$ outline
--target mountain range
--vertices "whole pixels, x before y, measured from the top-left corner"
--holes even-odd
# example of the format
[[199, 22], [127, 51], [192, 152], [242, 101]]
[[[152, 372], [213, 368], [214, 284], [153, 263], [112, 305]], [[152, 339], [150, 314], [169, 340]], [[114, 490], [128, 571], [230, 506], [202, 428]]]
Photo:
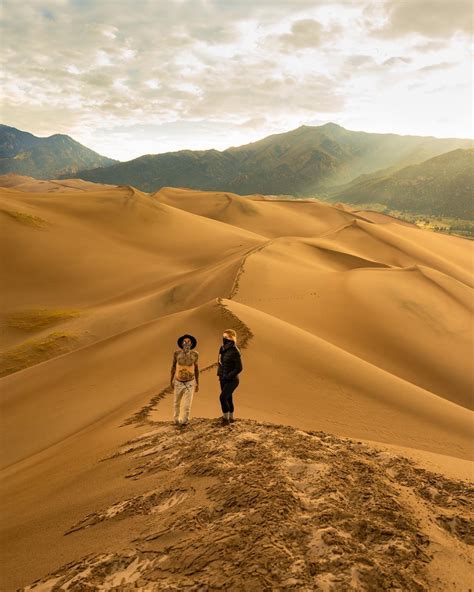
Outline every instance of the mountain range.
[[29, 176], [39, 179], [49, 179], [58, 177], [62, 175], [72, 175], [83, 169], [98, 167], [105, 167], [117, 163], [117, 161], [101, 155], [80, 144], [69, 136], [61, 134], [55, 134], [48, 137], [38, 137], [30, 133], [22, 131], [10, 126], [0, 124], [0, 174], [12, 173]]
[[256, 142], [223, 150], [184, 150], [153, 155], [145, 155], [129, 161], [78, 173], [82, 179], [95, 182], [132, 185], [144, 191], [154, 191], [166, 186], [184, 186], [195, 189], [229, 191], [243, 195], [252, 193], [309, 196], [339, 184], [347, 183], [360, 175], [391, 167], [398, 169], [408, 165], [417, 164], [427, 159], [455, 149], [472, 147], [472, 140], [381, 134], [351, 131], [333, 123], [318, 126], [302, 126], [289, 132], [272, 135]]
[[471, 139], [425, 137], [421, 136], [373, 133], [348, 130], [332, 122], [318, 126], [302, 126], [289, 132], [274, 134], [256, 142], [223, 150], [188, 150], [146, 155], [124, 162], [118, 162], [95, 153], [67, 136], [57, 134], [43, 139], [7, 126], [0, 126], [0, 174], [13, 173], [44, 179], [75, 177], [96, 183], [133, 186], [143, 191], [152, 192], [165, 187], [185, 187], [193, 189], [227, 191], [242, 195], [252, 194], [306, 196], [317, 196], [324, 199], [359, 204], [379, 203], [395, 209], [422, 214], [474, 219], [471, 202], [474, 185], [472, 170], [473, 143]]
[[331, 193], [330, 201], [339, 201], [355, 204], [364, 204], [375, 202], [386, 205], [393, 210], [412, 211], [422, 214], [457, 217], [463, 219], [474, 219], [473, 191], [474, 185], [474, 148], [468, 149], [457, 149], [427, 160], [419, 164], [405, 167], [391, 174], [378, 173], [362, 176], [342, 188]]

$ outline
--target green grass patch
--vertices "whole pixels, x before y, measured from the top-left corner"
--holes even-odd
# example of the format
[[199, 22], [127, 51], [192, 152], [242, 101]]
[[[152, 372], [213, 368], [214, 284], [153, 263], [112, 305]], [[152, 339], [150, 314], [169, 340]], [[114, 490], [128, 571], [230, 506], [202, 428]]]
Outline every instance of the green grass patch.
[[0, 377], [8, 375], [39, 363], [72, 350], [76, 347], [80, 336], [77, 334], [65, 332], [55, 332], [43, 337], [30, 339], [19, 345], [0, 353]]
[[7, 316], [6, 321], [7, 327], [28, 331], [37, 331], [74, 318], [81, 314], [81, 310], [71, 309], [54, 309], [40, 308], [38, 309], [29, 309], [15, 312]]
[[31, 215], [26, 213], [14, 210], [9, 210], [2, 208], [0, 210], [1, 211], [15, 220], [21, 223], [34, 228], [44, 228], [50, 224], [48, 221], [38, 216]]
[[459, 236], [466, 238], [474, 238], [474, 221], [456, 218], [440, 216], [431, 216], [423, 214], [409, 213], [402, 211], [393, 211], [392, 214], [397, 217], [414, 223], [419, 227], [442, 233]]
[[369, 203], [348, 204], [353, 208], [359, 210], [371, 210], [383, 213], [417, 225], [417, 226], [437, 232], [459, 236], [466, 238], [474, 238], [474, 221], [463, 219], [443, 216], [427, 215], [427, 214], [401, 210], [394, 210], [383, 204], [375, 202], [367, 202]]

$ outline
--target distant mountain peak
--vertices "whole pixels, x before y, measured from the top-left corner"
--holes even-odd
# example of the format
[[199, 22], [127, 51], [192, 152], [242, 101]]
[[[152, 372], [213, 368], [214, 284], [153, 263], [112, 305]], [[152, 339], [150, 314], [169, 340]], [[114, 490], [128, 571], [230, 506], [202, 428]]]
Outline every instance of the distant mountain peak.
[[62, 175], [70, 176], [79, 170], [100, 167], [106, 167], [116, 163], [117, 161], [103, 156], [84, 146], [66, 134], [54, 134], [47, 137], [39, 137], [32, 134], [7, 125], [0, 124], [0, 174], [12, 173], [29, 176], [39, 179], [55, 179]]
[[332, 122], [327, 122], [329, 123], [324, 124], [318, 127], [321, 127], [333, 129], [345, 129], [340, 125], [336, 123]]
[[305, 130], [318, 130], [322, 129], [331, 130], [342, 130], [347, 131], [345, 128], [333, 122], [329, 122], [324, 124], [318, 125], [310, 125], [304, 124], [300, 126], [294, 130], [292, 131]]
[[56, 134], [53, 134], [44, 138], [45, 139], [52, 139], [56, 138], [67, 139], [74, 141], [75, 141], [72, 137], [66, 134], [54, 133]]

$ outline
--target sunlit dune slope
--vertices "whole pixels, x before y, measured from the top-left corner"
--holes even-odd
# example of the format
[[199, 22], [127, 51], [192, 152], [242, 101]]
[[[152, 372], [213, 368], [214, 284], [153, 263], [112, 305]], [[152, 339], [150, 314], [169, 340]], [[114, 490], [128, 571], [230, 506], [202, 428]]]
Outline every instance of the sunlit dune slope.
[[[113, 520], [63, 536], [70, 528], [126, 499], [143, 501], [150, 489], [167, 491], [171, 486], [160, 471], [157, 481], [126, 479], [128, 457], [117, 453], [121, 445], [157, 425], [164, 430], [163, 446], [178, 442], [170, 424], [173, 393], [169, 387], [172, 355], [179, 335], [192, 332], [197, 338], [201, 372], [200, 389], [193, 401], [190, 437], [184, 440], [198, 459], [187, 465], [194, 483], [205, 454], [210, 466], [217, 453], [240, 449], [237, 431], [247, 443], [249, 430], [260, 437], [267, 429], [263, 423], [237, 422], [231, 439], [195, 437], [216, 428], [208, 419], [220, 416], [216, 362], [223, 329], [236, 328], [244, 366], [236, 396], [236, 417], [283, 425], [269, 433], [288, 455], [296, 454], [278, 436], [283, 433], [300, 453], [305, 429], [335, 434], [323, 462], [343, 475], [366, 476], [365, 463], [378, 452], [351, 456], [357, 443], [347, 445], [348, 457], [360, 464], [340, 465], [341, 436], [367, 441], [390, 454], [403, 454], [443, 474], [468, 479], [472, 448], [472, 316], [473, 242], [428, 231], [385, 217], [373, 217], [313, 200], [296, 201], [168, 188], [150, 196], [131, 187], [56, 185], [10, 179], [10, 187], [0, 188], [2, 291], [0, 373], [2, 428], [2, 539], [9, 542], [2, 551], [1, 587], [12, 590], [41, 578], [46, 587], [52, 585], [48, 573], [58, 569], [62, 583], [74, 572], [84, 585], [108, 585], [122, 574], [124, 548], [132, 548], [142, 523]], [[413, 530], [431, 537], [437, 553], [432, 574], [423, 575], [441, 591], [455, 565], [457, 582], [469, 560], [464, 542], [465, 524], [463, 493], [457, 506], [442, 507], [438, 527], [428, 519]], [[397, 460], [398, 473], [438, 501], [434, 486], [445, 482]], [[92, 553], [110, 553], [113, 560], [103, 582], [90, 575], [95, 560], [76, 563]], [[156, 468], [167, 459], [153, 440], [145, 462]], [[269, 484], [268, 474], [256, 463], [255, 483]], [[449, 482], [441, 494], [464, 491], [462, 484]], [[383, 453], [371, 464], [370, 486]], [[309, 562], [303, 580], [314, 583]], [[392, 459], [383, 478], [393, 479]], [[174, 521], [184, 516], [178, 503]], [[416, 500], [417, 512], [429, 511]], [[401, 503], [406, 503], [405, 489], [400, 489]], [[344, 551], [347, 567], [354, 559]], [[99, 462], [109, 455], [115, 463]], [[401, 585], [397, 570], [391, 576]]]
[[[178, 333], [196, 330], [204, 367], [214, 363], [221, 329], [250, 314], [246, 367], [239, 392], [247, 414], [309, 427], [318, 426], [344, 434], [464, 456], [468, 454], [466, 425], [473, 386], [468, 360], [472, 349], [471, 242], [459, 238], [443, 236], [402, 224], [363, 220], [355, 214], [317, 201], [272, 201], [220, 193], [167, 188], [152, 196], [130, 187], [99, 188], [95, 191], [30, 193], [2, 188], [0, 198], [4, 246], [8, 255], [2, 272], [5, 285], [2, 359], [5, 391], [6, 465], [67, 437], [132, 400], [140, 401], [166, 388], [171, 355]], [[203, 413], [211, 416], [217, 412], [213, 371], [204, 376]], [[16, 432], [16, 424], [26, 416], [33, 439]], [[40, 402], [44, 422], [27, 413], [34, 401]], [[235, 317], [222, 317], [220, 298], [224, 298]], [[275, 337], [260, 348], [253, 345], [273, 332]], [[45, 433], [44, 423], [56, 425]], [[62, 420], [53, 422], [60, 408]]]
[[337, 228], [356, 219], [357, 215], [336, 208], [317, 200], [307, 201], [264, 200], [248, 196], [244, 197], [231, 193], [207, 192], [176, 188], [164, 188], [154, 194], [155, 198], [161, 203], [167, 204], [199, 215], [217, 220], [258, 233], [265, 237], [270, 238], [281, 236], [314, 236]]
[[114, 188], [114, 185], [98, 184], [80, 179], [68, 179], [42, 180], [36, 179], [32, 177], [10, 173], [11, 174], [0, 175], [0, 187], [10, 188], [25, 192], [41, 193], [46, 192], [85, 191], [96, 191], [100, 188]]

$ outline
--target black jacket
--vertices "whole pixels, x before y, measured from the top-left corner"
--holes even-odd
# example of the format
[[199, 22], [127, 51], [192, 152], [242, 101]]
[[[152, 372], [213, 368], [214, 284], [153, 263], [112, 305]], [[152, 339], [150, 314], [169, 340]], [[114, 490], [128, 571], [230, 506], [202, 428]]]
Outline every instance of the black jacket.
[[221, 346], [219, 350], [219, 357], [217, 375], [223, 380], [234, 380], [243, 368], [241, 358], [240, 349], [233, 343], [229, 346]]

